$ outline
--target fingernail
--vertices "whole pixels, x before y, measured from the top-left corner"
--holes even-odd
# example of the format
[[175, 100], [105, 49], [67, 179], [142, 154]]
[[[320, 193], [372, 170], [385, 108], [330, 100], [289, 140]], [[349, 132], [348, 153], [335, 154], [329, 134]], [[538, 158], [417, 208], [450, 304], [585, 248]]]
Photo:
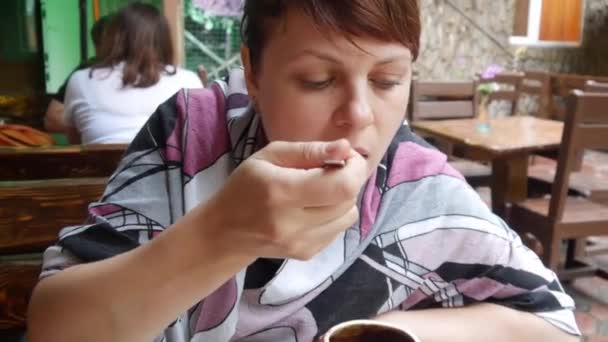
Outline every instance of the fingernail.
[[341, 146], [343, 143], [344, 139], [343, 139], [327, 143], [325, 150], [327, 154], [332, 154], [340, 150]]

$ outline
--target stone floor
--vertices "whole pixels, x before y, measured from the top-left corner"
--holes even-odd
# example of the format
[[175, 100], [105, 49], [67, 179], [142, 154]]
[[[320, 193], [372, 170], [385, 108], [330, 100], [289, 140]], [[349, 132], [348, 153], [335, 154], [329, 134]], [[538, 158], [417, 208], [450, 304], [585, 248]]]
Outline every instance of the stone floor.
[[592, 277], [588, 278], [581, 278], [576, 280], [569, 284], [564, 285], [566, 292], [572, 296], [576, 304], [575, 316], [580, 329], [584, 336], [582, 341], [591, 342], [608, 342], [608, 281], [597, 277]]

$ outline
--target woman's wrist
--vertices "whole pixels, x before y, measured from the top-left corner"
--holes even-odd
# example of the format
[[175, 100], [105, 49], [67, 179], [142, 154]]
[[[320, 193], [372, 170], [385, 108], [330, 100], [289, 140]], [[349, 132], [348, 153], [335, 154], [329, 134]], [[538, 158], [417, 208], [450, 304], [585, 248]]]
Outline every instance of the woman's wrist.
[[201, 253], [200, 257], [209, 257], [210, 253], [219, 258], [234, 262], [248, 264], [254, 261], [257, 257], [253, 251], [231, 237], [231, 234], [227, 230], [231, 229], [225, 218], [228, 213], [224, 212], [226, 207], [215, 201], [217, 200], [213, 198], [207, 202], [198, 206], [184, 217], [184, 229], [188, 230], [191, 237], [199, 247], [196, 249], [198, 253]]

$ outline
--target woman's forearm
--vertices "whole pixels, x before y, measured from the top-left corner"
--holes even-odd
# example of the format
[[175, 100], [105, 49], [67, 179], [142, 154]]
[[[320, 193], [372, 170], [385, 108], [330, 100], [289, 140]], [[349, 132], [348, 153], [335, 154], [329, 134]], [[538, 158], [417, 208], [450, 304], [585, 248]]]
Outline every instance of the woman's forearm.
[[118, 256], [100, 262], [75, 266], [43, 280], [34, 292], [28, 316], [28, 341], [150, 341], [183, 312], [211, 293], [241, 269], [247, 266], [252, 260], [233, 251], [230, 246], [214, 240], [201, 238], [196, 222], [209, 222], [189, 215], [183, 218], [165, 232], [144, 246]]
[[44, 119], [44, 127], [46, 131], [53, 133], [66, 133], [67, 129], [63, 121], [64, 109], [64, 104], [58, 101], [59, 100], [52, 99], [49, 104]]
[[408, 311], [395, 311], [380, 316], [375, 319], [409, 327], [423, 342], [448, 341], [484, 342], [537, 341], [570, 342], [579, 341], [578, 337], [566, 333], [539, 317], [529, 313], [518, 311], [497, 305], [484, 303], [461, 308], [439, 309]]

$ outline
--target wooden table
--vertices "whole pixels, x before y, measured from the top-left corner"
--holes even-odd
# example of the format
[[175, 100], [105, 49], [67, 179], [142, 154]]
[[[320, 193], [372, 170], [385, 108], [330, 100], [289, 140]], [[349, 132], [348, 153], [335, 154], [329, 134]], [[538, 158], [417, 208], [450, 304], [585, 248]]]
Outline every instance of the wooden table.
[[475, 119], [467, 119], [411, 122], [411, 127], [417, 132], [446, 141], [461, 149], [465, 158], [482, 161], [491, 162], [492, 166], [492, 210], [497, 214], [504, 217], [505, 203], [521, 201], [527, 197], [528, 160], [530, 155], [542, 151], [557, 150], [561, 142], [563, 127], [563, 123], [555, 121], [525, 116], [516, 116], [491, 120], [489, 131], [484, 133], [478, 129], [479, 121]]

